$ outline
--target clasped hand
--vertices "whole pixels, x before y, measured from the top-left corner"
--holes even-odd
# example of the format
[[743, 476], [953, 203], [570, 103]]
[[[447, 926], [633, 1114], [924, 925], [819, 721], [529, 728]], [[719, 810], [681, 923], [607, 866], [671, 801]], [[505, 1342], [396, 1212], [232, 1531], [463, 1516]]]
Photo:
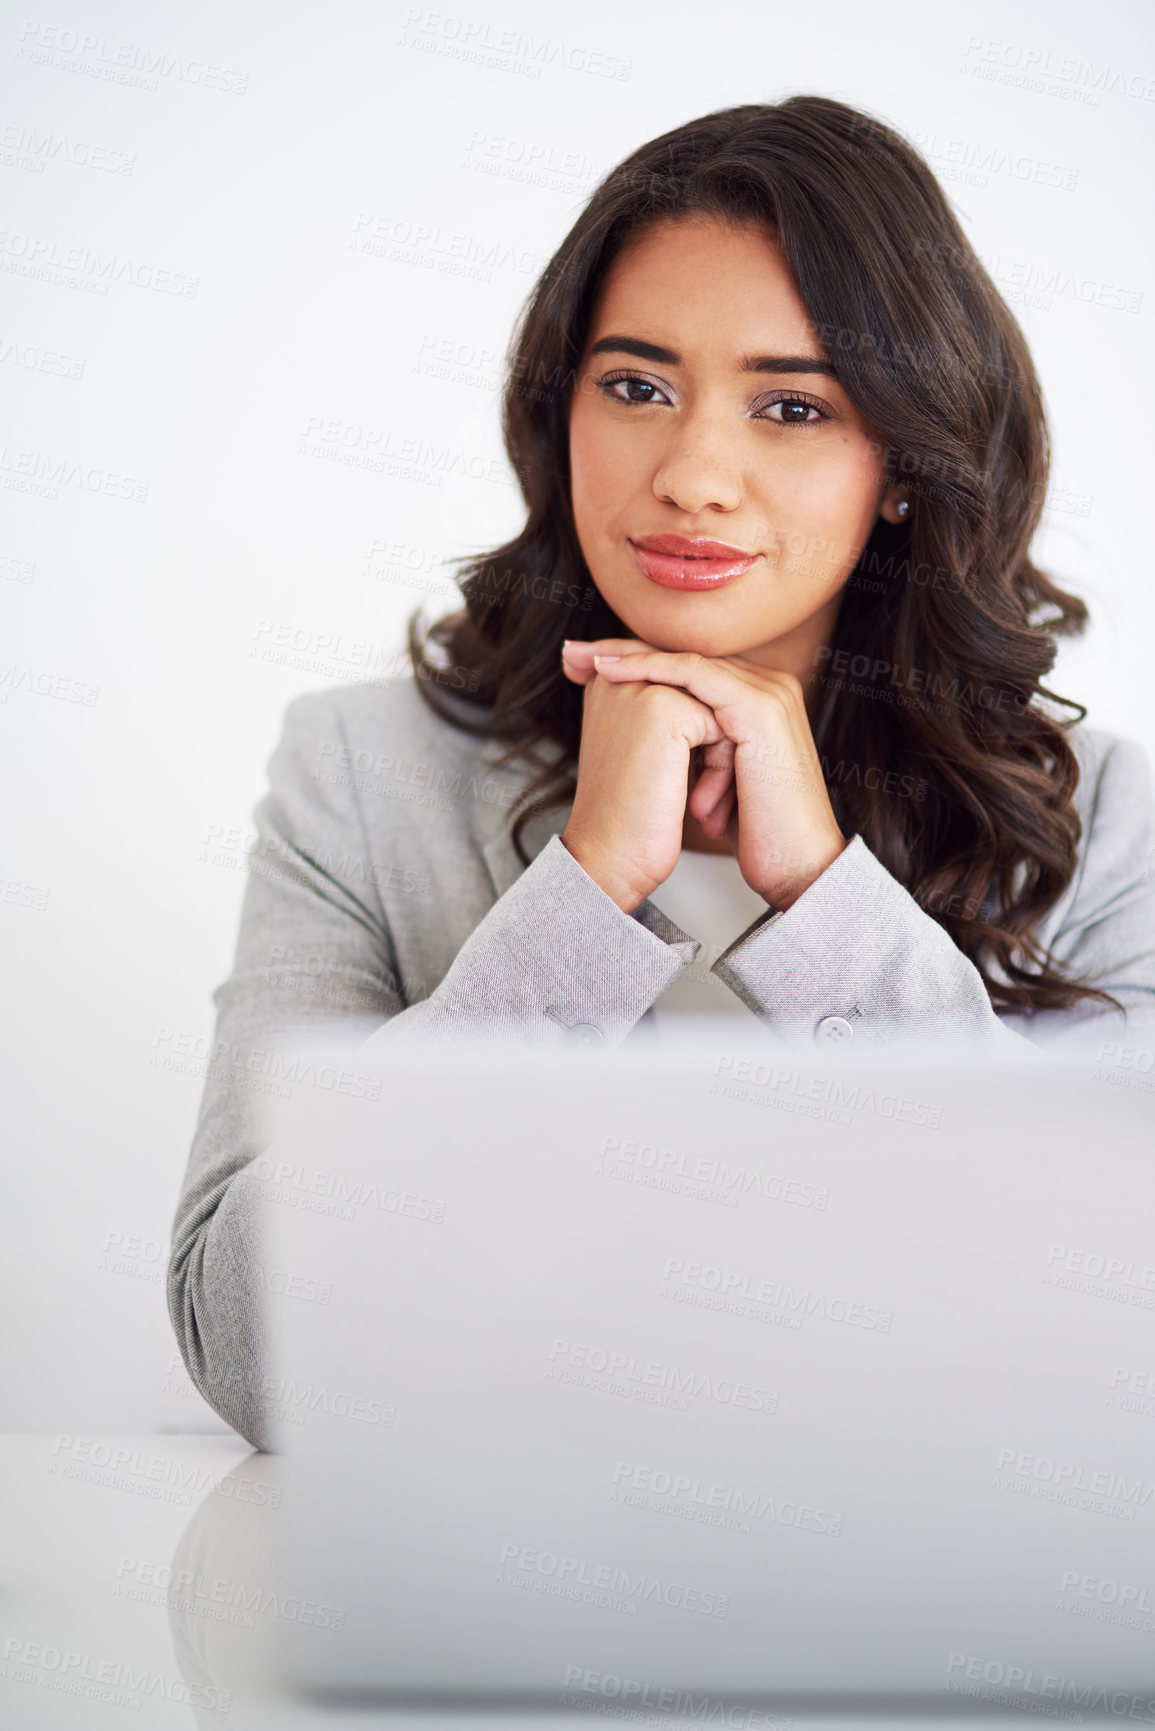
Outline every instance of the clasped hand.
[[[569, 642], [562, 651], [565, 675], [584, 688], [582, 735], [574, 809], [561, 839], [587, 871], [628, 912], [668, 877], [679, 857], [687, 808], [709, 838], [728, 836], [746, 883], [777, 910], [788, 908], [848, 845], [835, 819], [807, 715], [801, 682], [791, 674], [770, 670], [742, 658], [661, 651], [635, 638]], [[687, 798], [691, 753], [699, 753], [700, 770]]]

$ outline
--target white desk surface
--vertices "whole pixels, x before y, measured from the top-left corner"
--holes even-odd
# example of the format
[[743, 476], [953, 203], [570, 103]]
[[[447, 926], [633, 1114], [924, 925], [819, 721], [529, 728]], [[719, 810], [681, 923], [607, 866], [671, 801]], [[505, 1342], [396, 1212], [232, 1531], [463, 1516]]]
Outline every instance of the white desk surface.
[[[8, 1731], [93, 1731], [136, 1726], [143, 1731], [211, 1727], [249, 1731], [368, 1731], [493, 1731], [508, 1725], [523, 1731], [556, 1731], [591, 1721], [641, 1723], [679, 1731], [689, 1723], [668, 1714], [614, 1713], [612, 1702], [598, 1714], [349, 1712], [296, 1704], [280, 1696], [270, 1678], [266, 1638], [277, 1634], [274, 1611], [243, 1611], [227, 1604], [235, 1589], [250, 1593], [269, 1579], [266, 1560], [276, 1518], [277, 1457], [254, 1454], [240, 1438], [156, 1434], [118, 1437], [0, 1436], [0, 1724]], [[972, 1718], [794, 1716], [792, 1723], [809, 1731], [846, 1731], [851, 1724], [907, 1731], [942, 1731], [943, 1725], [981, 1725], [988, 1731], [1023, 1727], [1023, 1713]], [[184, 1570], [198, 1584], [179, 1609], [170, 1607], [166, 1590], [173, 1570]]]

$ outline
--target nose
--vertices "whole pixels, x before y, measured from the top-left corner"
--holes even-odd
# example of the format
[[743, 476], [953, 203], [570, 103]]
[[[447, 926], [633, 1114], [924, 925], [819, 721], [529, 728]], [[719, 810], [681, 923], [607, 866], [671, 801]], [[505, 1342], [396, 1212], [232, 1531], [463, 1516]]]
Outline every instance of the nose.
[[689, 417], [671, 431], [653, 477], [653, 493], [662, 503], [671, 503], [684, 512], [692, 514], [712, 508], [732, 512], [742, 504], [745, 490], [737, 454], [729, 450], [723, 430], [700, 418]]

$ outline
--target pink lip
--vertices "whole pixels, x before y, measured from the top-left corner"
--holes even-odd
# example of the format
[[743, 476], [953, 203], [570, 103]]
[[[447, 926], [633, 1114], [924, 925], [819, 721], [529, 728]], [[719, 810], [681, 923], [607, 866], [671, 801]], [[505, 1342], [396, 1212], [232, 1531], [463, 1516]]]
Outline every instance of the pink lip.
[[647, 578], [663, 587], [688, 591], [702, 591], [717, 588], [737, 578], [750, 568], [760, 556], [712, 539], [663, 533], [632, 539], [629, 543], [636, 563]]

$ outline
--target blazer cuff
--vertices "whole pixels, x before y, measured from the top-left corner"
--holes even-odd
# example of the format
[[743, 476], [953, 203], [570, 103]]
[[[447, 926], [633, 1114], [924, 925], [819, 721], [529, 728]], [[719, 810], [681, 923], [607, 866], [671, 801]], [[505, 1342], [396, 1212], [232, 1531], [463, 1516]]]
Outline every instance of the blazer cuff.
[[449, 971], [429, 1000], [377, 1032], [364, 1050], [395, 1042], [403, 1022], [417, 1036], [478, 1032], [535, 1044], [597, 1047], [618, 1045], [652, 1004], [695, 958], [701, 946], [647, 900], [627, 915], [587, 873], [555, 834], [490, 910], [461, 947]]
[[980, 976], [946, 932], [926, 913], [857, 836], [788, 910], [771, 913], [745, 932], [715, 963], [712, 971], [762, 1020], [793, 1035], [814, 1035], [821, 1045], [849, 1043], [852, 1035], [874, 1044], [896, 1034], [937, 1041], [971, 1031], [987, 1039], [1005, 1037]]

